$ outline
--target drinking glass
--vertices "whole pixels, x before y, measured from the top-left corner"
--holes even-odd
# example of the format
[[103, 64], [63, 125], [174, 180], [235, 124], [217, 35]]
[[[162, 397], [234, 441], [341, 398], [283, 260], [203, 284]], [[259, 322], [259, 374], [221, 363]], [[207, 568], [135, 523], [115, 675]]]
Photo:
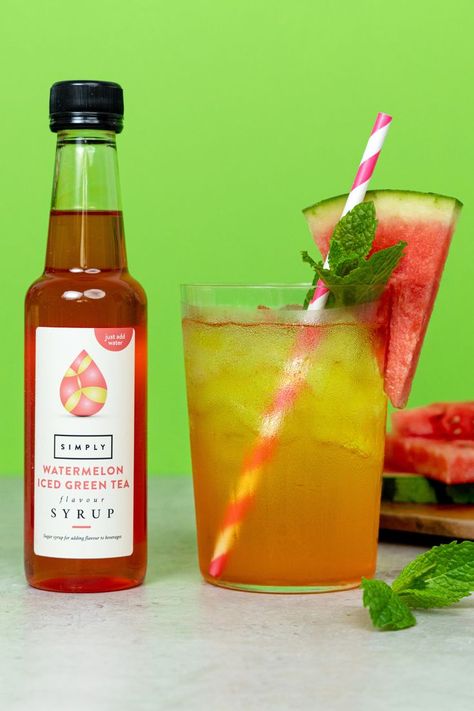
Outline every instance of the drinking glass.
[[371, 577], [375, 570], [386, 413], [383, 379], [385, 315], [378, 302], [308, 312], [301, 307], [310, 284], [276, 285], [211, 285], [189, 284], [182, 287], [182, 321], [200, 572], [208, 582], [224, 587], [261, 592], [324, 592], [359, 586], [362, 576]]

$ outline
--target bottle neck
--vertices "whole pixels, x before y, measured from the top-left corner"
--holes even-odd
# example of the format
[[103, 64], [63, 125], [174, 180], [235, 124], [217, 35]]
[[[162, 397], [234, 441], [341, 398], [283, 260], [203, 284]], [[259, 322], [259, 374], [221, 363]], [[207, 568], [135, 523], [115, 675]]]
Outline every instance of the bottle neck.
[[58, 133], [53, 189], [46, 260], [46, 271], [72, 270], [77, 273], [88, 270], [115, 270], [126, 269], [126, 262], [115, 134], [113, 132], [83, 129], [62, 131]]

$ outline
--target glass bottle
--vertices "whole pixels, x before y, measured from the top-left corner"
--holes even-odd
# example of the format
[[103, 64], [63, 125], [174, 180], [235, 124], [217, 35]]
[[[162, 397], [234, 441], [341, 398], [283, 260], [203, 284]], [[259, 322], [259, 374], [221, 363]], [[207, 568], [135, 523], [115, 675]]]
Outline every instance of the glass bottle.
[[58, 83], [52, 86], [50, 101], [50, 126], [57, 135], [57, 149], [45, 268], [43, 275], [31, 285], [26, 297], [25, 324], [25, 570], [29, 585], [46, 590], [69, 592], [101, 592], [129, 588], [143, 582], [146, 566], [146, 303], [144, 290], [128, 271], [126, 257], [118, 175], [116, 136], [122, 129], [123, 93], [118, 83], [79, 81]]

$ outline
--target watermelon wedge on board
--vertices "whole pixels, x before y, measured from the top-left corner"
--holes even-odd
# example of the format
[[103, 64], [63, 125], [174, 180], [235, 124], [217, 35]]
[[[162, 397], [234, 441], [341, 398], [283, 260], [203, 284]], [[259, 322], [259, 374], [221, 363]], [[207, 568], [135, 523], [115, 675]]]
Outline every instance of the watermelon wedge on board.
[[393, 470], [418, 473], [447, 484], [464, 484], [474, 482], [474, 442], [462, 440], [451, 441], [437, 440], [421, 437], [399, 437], [390, 434], [386, 435], [385, 466]]
[[437, 403], [425, 406], [392, 413], [392, 434], [399, 437], [407, 436], [412, 437], [416, 436], [447, 440], [474, 440], [474, 402], [468, 402]]
[[[374, 247], [375, 251], [403, 240], [407, 242], [405, 254], [390, 280], [388, 290], [391, 311], [388, 343], [385, 367], [385, 389], [394, 407], [403, 407], [407, 401], [424, 337], [432, 310], [452, 237], [462, 204], [454, 198], [428, 193], [388, 190], [367, 192], [366, 201], [374, 201], [378, 223]], [[322, 201], [303, 210], [313, 237], [323, 256], [327, 254], [333, 230], [341, 215], [347, 196], [343, 195]]]

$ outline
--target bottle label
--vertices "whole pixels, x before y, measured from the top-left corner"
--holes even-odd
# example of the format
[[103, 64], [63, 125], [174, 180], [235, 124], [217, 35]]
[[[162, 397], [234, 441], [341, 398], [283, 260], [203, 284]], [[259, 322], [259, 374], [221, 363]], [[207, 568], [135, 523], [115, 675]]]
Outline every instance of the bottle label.
[[92, 559], [128, 556], [133, 552], [134, 423], [135, 333], [133, 328], [61, 328], [37, 327], [36, 333], [34, 539], [34, 553], [41, 556], [74, 559]]

